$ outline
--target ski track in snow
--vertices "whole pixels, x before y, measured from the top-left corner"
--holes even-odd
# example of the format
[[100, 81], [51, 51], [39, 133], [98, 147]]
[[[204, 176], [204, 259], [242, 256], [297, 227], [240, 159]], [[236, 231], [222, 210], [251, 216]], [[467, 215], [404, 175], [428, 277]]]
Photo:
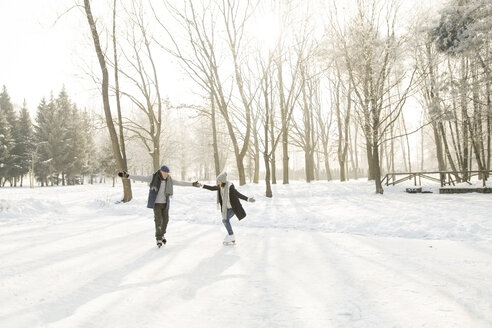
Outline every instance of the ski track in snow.
[[225, 233], [215, 203], [216, 193], [192, 188], [177, 187], [172, 201], [166, 246], [159, 250], [154, 246], [152, 211], [145, 208], [147, 188], [144, 184], [133, 184], [134, 201], [127, 203], [114, 204], [121, 196], [121, 186], [113, 188], [106, 185], [39, 188], [0, 188], [0, 327], [431, 327], [492, 327], [492, 279], [491, 196], [482, 194], [448, 195], [403, 193], [404, 186], [386, 188], [386, 195], [374, 195], [372, 183], [355, 181], [347, 183], [294, 183], [286, 186], [274, 185], [274, 199], [264, 198], [262, 185], [236, 186], [244, 195], [257, 197], [256, 204], [243, 203], [248, 215], [242, 222], [232, 219], [238, 246], [221, 246]]

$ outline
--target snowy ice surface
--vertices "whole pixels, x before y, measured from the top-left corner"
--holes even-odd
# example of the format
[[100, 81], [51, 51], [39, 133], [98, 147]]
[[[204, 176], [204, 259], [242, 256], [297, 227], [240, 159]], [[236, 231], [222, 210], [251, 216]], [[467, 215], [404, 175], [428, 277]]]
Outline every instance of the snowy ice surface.
[[38, 188], [0, 188], [0, 327], [266, 327], [492, 327], [492, 194], [439, 195], [437, 185], [430, 185], [431, 194], [408, 194], [403, 191], [410, 183], [385, 188], [385, 195], [375, 195], [373, 182], [352, 181], [280, 184], [273, 186], [274, 199], [264, 197], [264, 184], [236, 186], [244, 195], [256, 197], [256, 203], [242, 203], [248, 215], [243, 221], [232, 220], [238, 245], [222, 246], [222, 239], [226, 233], [217, 210], [215, 192], [189, 187], [176, 187], [171, 206], [166, 246], [160, 250], [155, 247], [152, 210], [146, 208], [147, 186], [142, 183], [132, 183], [134, 198], [130, 203], [115, 203], [122, 195], [121, 186], [97, 185]]

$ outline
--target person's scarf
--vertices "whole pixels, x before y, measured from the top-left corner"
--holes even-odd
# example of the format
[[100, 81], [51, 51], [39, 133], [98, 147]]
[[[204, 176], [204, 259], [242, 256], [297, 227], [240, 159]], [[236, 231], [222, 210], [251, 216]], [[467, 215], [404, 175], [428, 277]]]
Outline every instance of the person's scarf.
[[[232, 184], [228, 181], [224, 187], [219, 187], [219, 192], [222, 198], [222, 209], [221, 207], [222, 218], [225, 219], [227, 218], [227, 205], [229, 201], [229, 192], [230, 184]], [[219, 194], [217, 197], [217, 203], [219, 207], [220, 203]]]
[[[154, 192], [158, 192], [160, 185], [164, 179], [160, 171], [157, 171], [153, 176], [152, 180], [150, 184], [150, 189], [156, 191]], [[164, 193], [166, 198], [166, 202], [168, 202], [169, 196], [173, 196], [173, 181], [170, 175], [169, 174], [166, 180]]]

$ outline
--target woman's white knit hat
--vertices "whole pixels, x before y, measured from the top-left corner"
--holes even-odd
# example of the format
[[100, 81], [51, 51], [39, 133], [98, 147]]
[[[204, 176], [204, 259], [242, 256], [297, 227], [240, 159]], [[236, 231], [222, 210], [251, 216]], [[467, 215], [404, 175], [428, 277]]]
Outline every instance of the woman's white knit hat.
[[219, 182], [226, 183], [227, 181], [227, 173], [225, 172], [223, 172], [217, 176], [217, 181]]

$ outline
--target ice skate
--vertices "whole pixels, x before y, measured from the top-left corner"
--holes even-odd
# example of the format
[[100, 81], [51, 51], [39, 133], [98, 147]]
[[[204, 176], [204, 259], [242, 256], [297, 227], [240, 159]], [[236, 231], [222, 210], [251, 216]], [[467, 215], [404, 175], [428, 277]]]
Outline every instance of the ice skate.
[[224, 237], [223, 245], [235, 245], [235, 238], [234, 234], [230, 235], [226, 235], [225, 239]]

